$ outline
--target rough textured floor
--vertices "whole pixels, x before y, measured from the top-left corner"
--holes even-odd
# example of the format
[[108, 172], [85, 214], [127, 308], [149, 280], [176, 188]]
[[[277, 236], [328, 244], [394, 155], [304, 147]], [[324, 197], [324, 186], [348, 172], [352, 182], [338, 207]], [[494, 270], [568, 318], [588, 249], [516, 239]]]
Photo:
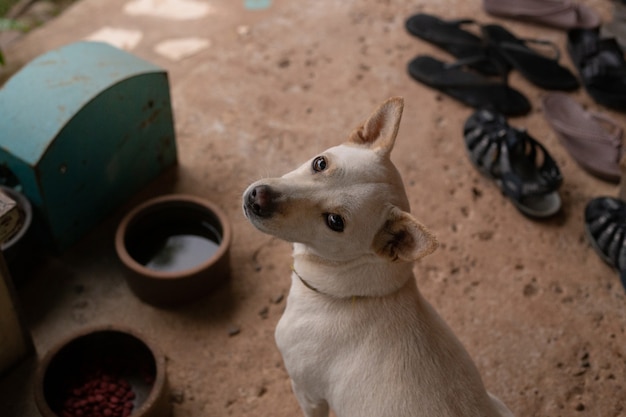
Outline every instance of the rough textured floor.
[[[472, 110], [409, 79], [405, 64], [417, 54], [427, 53], [450, 61], [448, 54], [405, 33], [404, 20], [420, 10], [447, 18], [472, 17], [481, 22], [500, 22], [518, 35], [552, 40], [562, 47], [561, 63], [574, 69], [564, 49], [564, 32], [491, 17], [483, 13], [480, 0], [272, 1], [269, 7], [255, 10], [235, 0], [178, 1], [177, 11], [194, 11], [178, 19], [135, 12], [150, 1], [82, 0], [56, 19], [9, 46], [5, 56], [14, 68], [44, 52], [82, 38], [102, 36], [101, 28], [124, 29], [129, 51], [169, 70], [180, 160], [177, 178], [162, 181], [119, 210], [72, 249], [58, 257], [49, 257], [20, 290], [20, 299], [40, 357], [62, 337], [90, 325], [118, 322], [141, 330], [166, 353], [176, 416], [294, 416], [301, 415], [272, 336], [289, 288], [290, 246], [254, 230], [241, 214], [241, 193], [249, 183], [263, 176], [283, 174], [329, 146], [337, 144], [383, 100], [396, 94], [406, 97], [405, 112], [393, 157], [405, 180], [414, 214], [437, 235], [442, 247], [415, 266], [419, 287], [462, 340], [482, 373], [486, 386], [504, 401], [517, 416], [626, 416], [626, 297], [615, 273], [597, 257], [585, 239], [582, 220], [585, 203], [597, 195], [617, 195], [617, 187], [591, 177], [573, 162], [543, 118], [540, 101], [544, 93], [514, 72], [509, 81], [532, 100], [532, 114], [508, 120], [513, 126], [524, 127], [550, 150], [564, 173], [562, 214], [541, 223], [522, 216], [491, 182], [474, 170], [465, 153], [460, 129]], [[113, 247], [114, 229], [125, 210], [150, 195], [173, 192], [192, 193], [212, 200], [227, 212], [234, 228], [231, 282], [197, 304], [176, 310], [160, 310], [139, 302], [129, 291]], [[0, 381], [0, 403], [3, 416], [38, 416], [32, 397], [32, 364], [27, 363]], [[570, 95], [591, 109], [599, 110], [624, 123], [624, 116], [597, 106], [582, 89]], [[612, 3], [603, 0], [584, 1], [608, 20]], [[185, 52], [171, 54], [163, 41], [187, 39]]]

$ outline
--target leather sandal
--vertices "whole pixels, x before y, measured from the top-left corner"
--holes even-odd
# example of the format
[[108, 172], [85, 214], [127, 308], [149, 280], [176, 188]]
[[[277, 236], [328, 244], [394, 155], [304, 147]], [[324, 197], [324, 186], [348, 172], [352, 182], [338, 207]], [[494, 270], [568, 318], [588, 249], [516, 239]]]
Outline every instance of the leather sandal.
[[592, 9], [584, 5], [567, 0], [483, 0], [483, 7], [486, 12], [492, 15], [496, 16], [531, 22], [560, 29], [567, 30], [575, 28], [593, 28], [599, 26], [601, 22], [600, 16]]
[[602, 179], [613, 182], [619, 182], [621, 177], [619, 162], [622, 156], [623, 148], [622, 143], [623, 129], [615, 120], [602, 113], [586, 110], [566, 94], [562, 93], [552, 93], [547, 95], [542, 99], [543, 115], [548, 123], [556, 133], [561, 143], [577, 163], [581, 167], [593, 175]]
[[562, 183], [562, 176], [556, 163], [544, 146], [524, 131], [510, 127], [503, 115], [487, 110], [482, 109], [477, 111], [468, 118], [464, 126], [464, 136], [466, 148], [470, 160], [481, 173], [495, 182], [501, 190], [523, 214], [535, 218], [545, 218], [555, 214], [561, 209], [561, 200], [558, 189]]

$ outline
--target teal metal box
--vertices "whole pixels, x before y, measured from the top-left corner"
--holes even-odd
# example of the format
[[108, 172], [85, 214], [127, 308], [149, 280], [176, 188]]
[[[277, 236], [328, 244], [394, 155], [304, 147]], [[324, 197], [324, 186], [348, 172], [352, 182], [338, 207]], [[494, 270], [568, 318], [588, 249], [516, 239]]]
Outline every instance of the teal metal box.
[[0, 90], [0, 167], [15, 176], [34, 208], [49, 240], [49, 246], [59, 251], [73, 244], [115, 208], [168, 167], [177, 164], [177, 155], [174, 127], [167, 74], [163, 69], [107, 44], [95, 42], [78, 42], [44, 54], [33, 60], [7, 82]]

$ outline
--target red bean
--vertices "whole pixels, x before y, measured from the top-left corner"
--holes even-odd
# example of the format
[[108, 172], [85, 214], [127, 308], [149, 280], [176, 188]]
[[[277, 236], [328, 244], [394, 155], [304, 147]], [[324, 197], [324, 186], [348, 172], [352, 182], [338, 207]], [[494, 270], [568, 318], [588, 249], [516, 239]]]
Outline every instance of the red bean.
[[122, 378], [98, 371], [97, 372], [85, 373], [85, 379], [79, 384], [69, 387], [66, 398], [62, 400], [62, 408], [59, 412], [60, 417], [127, 417], [131, 415], [134, 407], [133, 401], [135, 394], [129, 382]]

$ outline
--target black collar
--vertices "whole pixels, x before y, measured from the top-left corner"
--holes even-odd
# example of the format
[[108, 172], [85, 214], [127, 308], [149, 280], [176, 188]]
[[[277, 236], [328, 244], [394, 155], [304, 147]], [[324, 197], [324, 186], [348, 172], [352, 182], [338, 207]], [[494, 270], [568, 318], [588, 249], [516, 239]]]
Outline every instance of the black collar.
[[340, 297], [322, 292], [316, 288], [308, 282], [296, 271], [295, 266], [292, 265], [292, 270], [306, 288], [307, 288], [314, 292], [331, 298], [343, 300], [351, 299], [353, 303], [358, 299], [369, 298], [366, 296], [359, 296], [357, 295], [345, 297]]

